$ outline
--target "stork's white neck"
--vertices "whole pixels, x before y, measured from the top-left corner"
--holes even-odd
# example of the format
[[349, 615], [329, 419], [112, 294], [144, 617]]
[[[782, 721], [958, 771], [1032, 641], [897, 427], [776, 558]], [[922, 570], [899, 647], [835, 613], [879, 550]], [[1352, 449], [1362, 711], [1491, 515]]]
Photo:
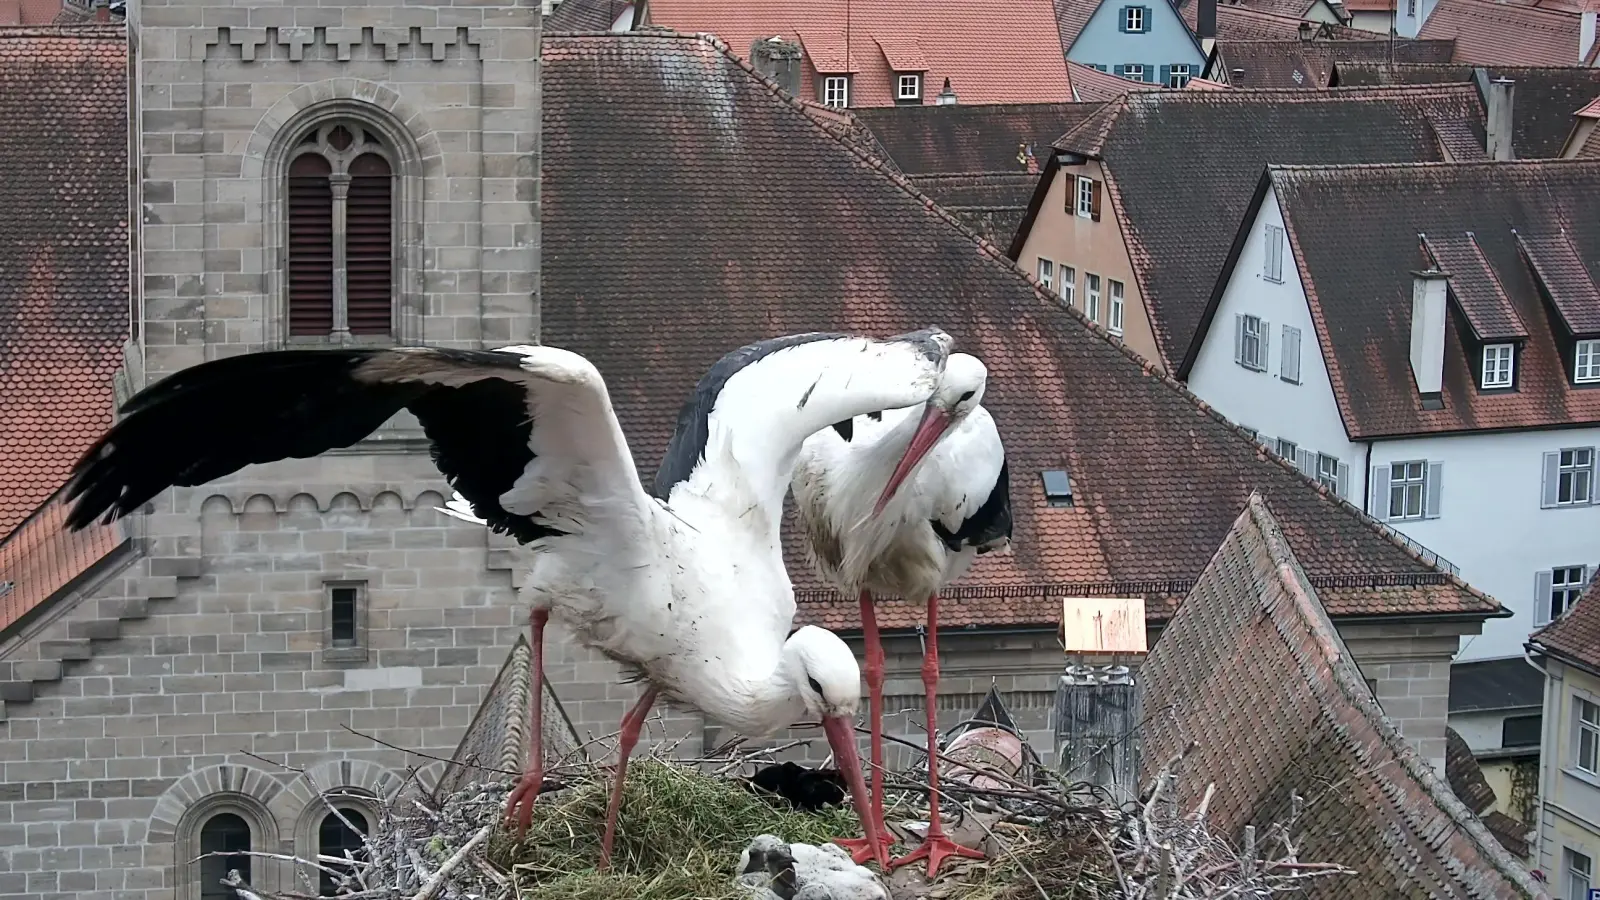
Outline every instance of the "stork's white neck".
[[[716, 499], [727, 511], [747, 520], [759, 514], [767, 532], [775, 541], [784, 498], [804, 439], [834, 423], [870, 412], [919, 405], [934, 393], [942, 373], [943, 359], [927, 356], [923, 347], [906, 341], [879, 341], [863, 338], [836, 338], [798, 344], [776, 351], [728, 377], [707, 418], [703, 461], [688, 480], [686, 494]], [[680, 490], [674, 487], [670, 502], [677, 505]]]

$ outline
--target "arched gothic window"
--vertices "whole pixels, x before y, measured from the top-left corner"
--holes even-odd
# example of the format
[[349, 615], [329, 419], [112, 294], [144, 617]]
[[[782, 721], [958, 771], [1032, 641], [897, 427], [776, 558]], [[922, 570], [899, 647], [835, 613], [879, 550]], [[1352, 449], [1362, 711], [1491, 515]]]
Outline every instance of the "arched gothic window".
[[199, 897], [203, 900], [237, 900], [237, 892], [221, 883], [230, 870], [236, 870], [243, 882], [250, 883], [252, 858], [247, 852], [251, 850], [252, 838], [250, 826], [241, 816], [231, 812], [219, 812], [209, 817], [200, 829], [199, 841], [202, 857], [199, 861], [200, 884]]
[[[364, 835], [368, 833], [369, 825], [366, 816], [356, 809], [340, 805], [339, 812], [344, 818], [329, 812], [322, 820], [317, 833], [318, 852], [322, 857], [345, 858], [347, 849], [353, 859], [365, 859]], [[324, 896], [333, 896], [337, 887], [337, 880], [329, 871], [322, 871], [320, 878], [320, 893]], [[328, 870], [343, 871], [351, 867], [323, 861], [322, 865]]]
[[290, 152], [287, 176], [288, 333], [291, 338], [325, 338], [341, 344], [363, 336], [393, 335], [394, 275], [394, 167], [391, 154], [374, 131], [354, 122], [332, 121], [311, 128]]

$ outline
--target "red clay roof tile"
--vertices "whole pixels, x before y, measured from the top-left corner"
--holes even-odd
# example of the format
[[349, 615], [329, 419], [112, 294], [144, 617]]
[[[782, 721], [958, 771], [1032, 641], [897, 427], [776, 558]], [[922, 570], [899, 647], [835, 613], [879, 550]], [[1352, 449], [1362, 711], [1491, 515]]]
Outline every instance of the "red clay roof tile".
[[1532, 634], [1529, 641], [1530, 649], [1557, 657], [1600, 673], [1600, 578], [1596, 578], [1588, 587], [1578, 601], [1560, 618]]
[[1421, 41], [1396, 39], [1393, 43], [1386, 39], [1301, 41], [1298, 37], [1289, 39], [1255, 40], [1219, 40], [1217, 46], [1219, 59], [1230, 85], [1245, 88], [1327, 88], [1337, 66], [1348, 60], [1386, 60], [1392, 57], [1403, 62], [1428, 63], [1447, 63], [1451, 58], [1454, 43], [1447, 41]]
[[1513, 859], [1384, 715], [1331, 620], [1327, 592], [1317, 587], [1290, 546], [1296, 542], [1260, 495], [1253, 494], [1137, 674], [1145, 688], [1144, 709], [1163, 711], [1148, 717], [1140, 753], [1146, 779], [1193, 740], [1197, 745], [1184, 757], [1174, 807], [1185, 813], [1209, 795], [1209, 826], [1236, 841], [1245, 826], [1286, 821], [1298, 795], [1303, 800], [1295, 826], [1300, 859], [1343, 863], [1357, 874], [1304, 882], [1305, 896], [1328, 900], [1391, 900], [1396, 897], [1489, 900], [1547, 897], [1522, 864]]
[[0, 27], [0, 158], [8, 175], [0, 181], [0, 382], [6, 387], [0, 398], [0, 538], [9, 533], [60, 486], [76, 459], [111, 422], [113, 403], [112, 377], [128, 327], [127, 67], [124, 32], [120, 26]]
[[[1349, 504], [1329, 495], [1033, 282], [993, 246], [982, 242], [882, 162], [848, 144], [711, 38], [640, 34], [544, 38], [546, 140], [544, 196], [543, 340], [587, 355], [600, 368], [642, 470], [665, 448], [679, 404], [705, 369], [729, 348], [776, 334], [832, 328], [890, 335], [936, 322], [986, 361], [994, 378], [986, 400], [1009, 446], [1017, 538], [1013, 554], [986, 558], [948, 595], [957, 600], [944, 615], [951, 623], [1037, 625], [1056, 621], [1060, 597], [1134, 590], [1151, 598], [1151, 615], [1160, 620], [1187, 590], [1253, 489], [1271, 497], [1313, 577], [1336, 614], [1496, 613], [1499, 605], [1415, 557]], [[791, 526], [785, 548], [805, 621], [852, 628], [855, 602], [840, 602], [812, 574]], [[1046, 507], [1038, 472], [1053, 467], [1072, 473], [1076, 506]], [[903, 628], [919, 620], [916, 611], [886, 600], [884, 627]], [[685, 73], [684, 79], [662, 80], [662, 70]], [[627, 160], [653, 159], [643, 170]]]
[[1111, 100], [1131, 91], [1160, 91], [1168, 88], [1164, 85], [1151, 82], [1135, 81], [1102, 71], [1091, 66], [1069, 61], [1068, 68], [1073, 97], [1081, 103], [1099, 103]]
[[647, 13], [651, 24], [686, 33], [711, 32], [742, 57], [756, 40], [776, 36], [802, 41], [807, 58], [801, 81], [800, 96], [818, 97], [818, 74], [854, 72], [850, 102], [854, 108], [895, 105], [896, 74], [885, 57], [885, 46], [903, 50], [909, 42], [918, 48], [923, 69], [922, 103], [931, 103], [947, 77], [960, 103], [1058, 102], [1070, 99], [1064, 55], [1054, 28], [1050, 0], [1014, 0], [1001, 4], [974, 5], [928, 0], [813, 0], [801, 4], [784, 0], [650, 0]]
[[[1402, 435], [1559, 426], [1600, 422], [1600, 392], [1570, 386], [1560, 347], [1560, 326], [1518, 245], [1518, 237], [1548, 237], [1563, 225], [1575, 251], [1567, 277], [1589, 283], [1595, 274], [1580, 260], [1600, 260], [1600, 216], [1595, 216], [1595, 198], [1600, 196], [1600, 164], [1584, 161], [1521, 161], [1505, 163], [1384, 165], [1270, 169], [1270, 173], [1343, 419], [1354, 441]], [[1409, 364], [1411, 273], [1426, 262], [1420, 237], [1465, 240], [1470, 233], [1529, 336], [1517, 358], [1517, 391], [1478, 392], [1461, 329], [1447, 325], [1441, 409], [1424, 409]], [[1583, 320], [1600, 333], [1600, 316], [1589, 315]], [[1351, 257], [1364, 260], [1359, 268], [1348, 265]]]
[[34, 610], [128, 540], [123, 524], [102, 525], [97, 523], [81, 531], [70, 531], [64, 526], [70, 505], [52, 497], [0, 542], [0, 630], [6, 629]]
[[1473, 65], [1534, 66], [1564, 66], [1580, 64], [1580, 14], [1575, 7], [1556, 8], [1483, 0], [1439, 0], [1419, 31], [1418, 37], [1424, 39], [1454, 39], [1456, 43], [1454, 61]]

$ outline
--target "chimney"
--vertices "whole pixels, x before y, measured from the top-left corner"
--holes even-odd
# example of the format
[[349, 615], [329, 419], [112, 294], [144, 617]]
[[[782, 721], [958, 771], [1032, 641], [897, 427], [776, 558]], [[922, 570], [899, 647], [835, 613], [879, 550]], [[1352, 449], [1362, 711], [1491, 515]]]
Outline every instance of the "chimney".
[[1514, 82], [1502, 77], [1489, 82], [1486, 97], [1486, 152], [1491, 159], [1501, 161], [1513, 159], [1514, 154], [1512, 142], [1513, 126], [1513, 94]]
[[940, 106], [949, 105], [955, 105], [958, 99], [952, 89], [949, 77], [945, 77], [943, 85], [943, 89], [936, 97], [935, 103]]
[[1591, 2], [1590, 7], [1581, 13], [1580, 24], [1579, 56], [1577, 61], [1579, 65], [1585, 65], [1595, 45], [1597, 26], [1597, 17], [1600, 13]]
[[1208, 40], [1214, 41], [1217, 36], [1217, 0], [1198, 0], [1196, 24], [1196, 35], [1202, 44], [1202, 48], [1209, 52]]
[[1442, 409], [1442, 370], [1445, 340], [1446, 304], [1448, 276], [1435, 267], [1424, 271], [1413, 272], [1414, 279], [1412, 304], [1410, 361], [1417, 388], [1426, 409]]
[[1139, 729], [1142, 702], [1138, 668], [1147, 653], [1144, 598], [1065, 598], [1060, 638], [1066, 653], [1066, 667], [1058, 686], [1055, 715], [1056, 767], [1068, 783], [1085, 782], [1102, 788], [1117, 802], [1135, 801], [1139, 794]]

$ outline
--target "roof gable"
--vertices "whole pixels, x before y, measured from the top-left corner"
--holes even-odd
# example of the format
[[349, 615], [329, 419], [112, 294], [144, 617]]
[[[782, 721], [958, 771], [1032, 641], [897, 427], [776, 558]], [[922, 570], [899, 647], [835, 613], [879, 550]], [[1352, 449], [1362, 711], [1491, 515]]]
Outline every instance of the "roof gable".
[[8, 173], [0, 182], [0, 383], [6, 385], [0, 403], [0, 539], [12, 531], [64, 481], [72, 464], [112, 421], [113, 380], [128, 327], [128, 216], [126, 40], [122, 26], [0, 27], [0, 154]]
[[[1497, 604], [1414, 556], [1351, 505], [1328, 494], [1070, 309], [879, 161], [837, 138], [710, 38], [637, 34], [544, 38], [546, 126], [544, 169], [543, 339], [587, 355], [600, 368], [641, 469], [647, 472], [665, 447], [679, 406], [703, 371], [730, 347], [780, 334], [829, 329], [898, 334], [936, 322], [986, 361], [994, 378], [985, 401], [1008, 445], [1017, 538], [1014, 553], [986, 559], [949, 592], [951, 624], [1036, 625], [1057, 621], [1060, 595], [1131, 590], [1147, 596], [1152, 617], [1163, 618], [1199, 572], [1250, 490], [1272, 498], [1314, 578], [1323, 580], [1336, 613], [1496, 613]], [[792, 530], [785, 547], [805, 621], [854, 628], [857, 604], [839, 599], [816, 579]], [[1075, 487], [1073, 507], [1047, 507], [1040, 472], [1068, 471]], [[908, 627], [920, 613], [887, 599], [880, 614], [886, 628]]]
[[[1119, 64], [1125, 62], [1142, 62], [1153, 65], [1175, 62], [1203, 63], [1204, 56], [1198, 40], [1169, 0], [1143, 0], [1136, 4], [1125, 0], [1083, 0], [1073, 18], [1085, 8], [1090, 11], [1069, 44], [1063, 35], [1063, 46], [1072, 60], [1081, 63]], [[1127, 34], [1121, 20], [1124, 7], [1137, 6], [1143, 9], [1147, 18], [1143, 33]], [[1062, 6], [1057, 3], [1058, 16]]]
[[[1560, 312], [1564, 303], [1590, 327], [1600, 328], [1590, 261], [1600, 258], [1600, 163], [1581, 161], [1531, 161], [1504, 163], [1297, 168], [1274, 168], [1271, 175], [1328, 359], [1329, 374], [1352, 440], [1416, 434], [1565, 426], [1600, 422], [1600, 393], [1569, 385]], [[1414, 387], [1409, 360], [1411, 272], [1428, 263], [1428, 248], [1451, 247], [1451, 324], [1447, 326], [1441, 409], [1424, 409]], [[1480, 392], [1475, 386], [1472, 352], [1474, 319], [1491, 314], [1502, 321], [1495, 329], [1522, 327], [1528, 336], [1517, 356], [1517, 391]], [[1558, 287], [1553, 302], [1547, 302], [1525, 252], [1547, 261], [1546, 274]]]
[[1290, 540], [1262, 497], [1253, 494], [1141, 669], [1146, 708], [1167, 711], [1148, 719], [1141, 755], [1145, 776], [1200, 738], [1184, 758], [1184, 767], [1205, 777], [1178, 781], [1177, 809], [1188, 809], [1208, 796], [1210, 826], [1237, 841], [1245, 826], [1285, 821], [1298, 806], [1305, 826], [1295, 840], [1302, 858], [1326, 859], [1355, 869], [1358, 874], [1304, 882], [1307, 897], [1346, 900], [1387, 900], [1394, 897], [1546, 897], [1525, 868], [1510, 856], [1385, 717], [1330, 619], [1322, 597], [1290, 547]]
[[1444, 160], [1436, 122], [1468, 130], [1482, 147], [1482, 112], [1471, 86], [1282, 91], [1215, 91], [1130, 94], [1091, 117], [1055, 144], [1058, 149], [1102, 159], [1116, 182], [1111, 200], [1121, 220], [1155, 335], [1172, 368], [1194, 339], [1238, 226], [1267, 164], [1344, 164]]

